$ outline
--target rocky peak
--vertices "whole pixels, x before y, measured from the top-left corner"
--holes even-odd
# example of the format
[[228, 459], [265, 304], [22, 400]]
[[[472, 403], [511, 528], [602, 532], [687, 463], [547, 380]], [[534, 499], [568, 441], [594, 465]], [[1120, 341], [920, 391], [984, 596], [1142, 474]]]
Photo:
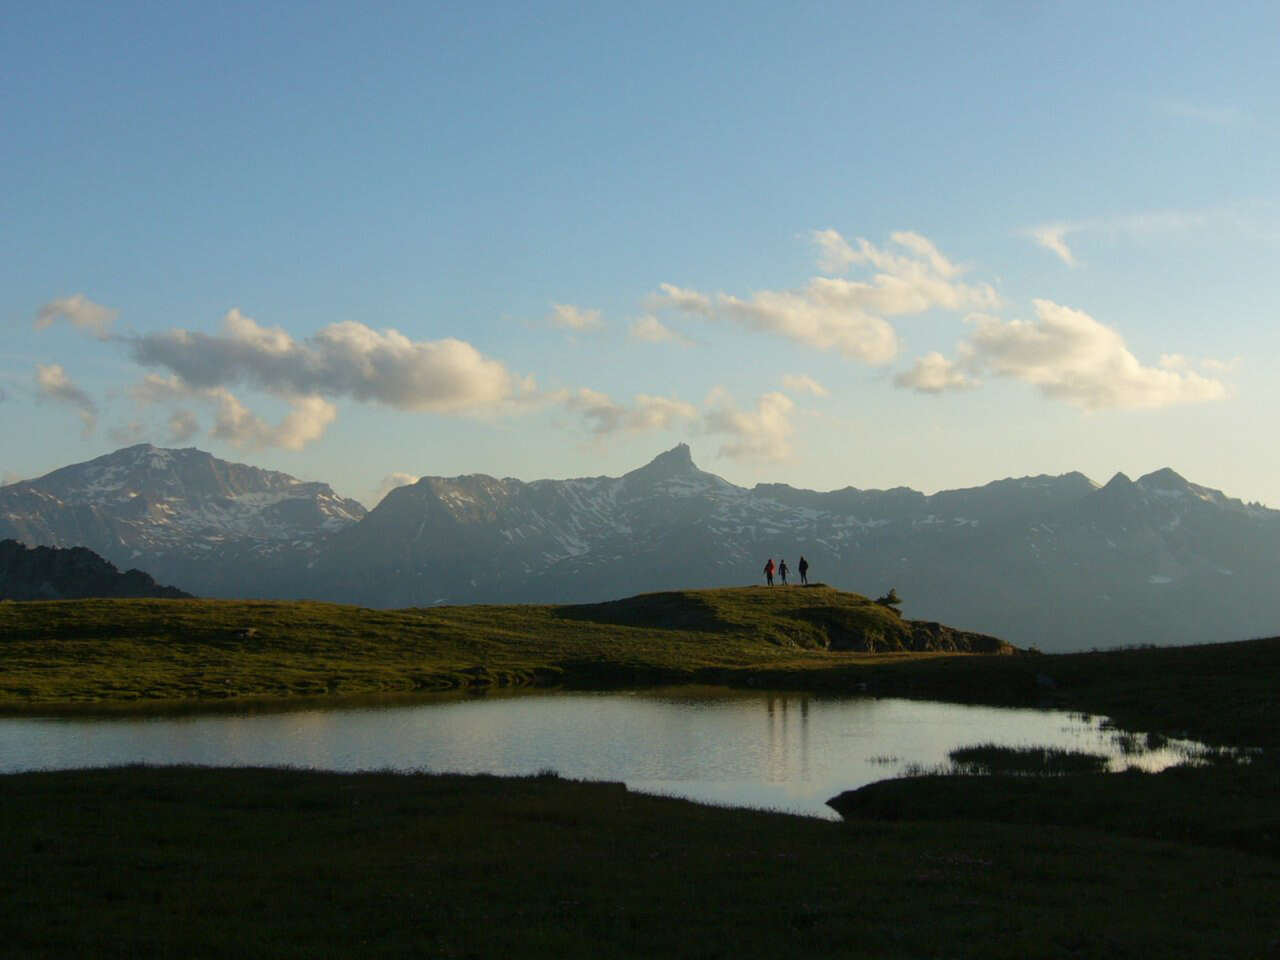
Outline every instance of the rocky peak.
[[1187, 480], [1170, 468], [1166, 467], [1140, 477], [1136, 484], [1149, 492], [1176, 493], [1186, 493], [1191, 492], [1192, 486]]
[[655, 457], [649, 464], [625, 474], [623, 479], [629, 481], [642, 481], [653, 482], [677, 477], [694, 476], [701, 472], [693, 462], [688, 444], [680, 443], [671, 449]]
[[1117, 472], [1099, 491], [1106, 493], [1115, 493], [1129, 491], [1135, 486], [1133, 482], [1124, 472]]
[[112, 564], [86, 548], [59, 549], [41, 546], [30, 549], [14, 540], [0, 540], [0, 598], [20, 600], [55, 599], [90, 597], [150, 597], [185, 598], [191, 596], [178, 588], [158, 585], [148, 574], [134, 568], [122, 573]]

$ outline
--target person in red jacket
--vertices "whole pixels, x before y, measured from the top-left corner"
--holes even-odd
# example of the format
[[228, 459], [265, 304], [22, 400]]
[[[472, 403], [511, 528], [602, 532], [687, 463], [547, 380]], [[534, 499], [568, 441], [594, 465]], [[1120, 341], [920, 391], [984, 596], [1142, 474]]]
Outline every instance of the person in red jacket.
[[773, 578], [775, 566], [771, 556], [767, 561], [763, 569], [764, 574], [766, 578], [767, 584], [770, 588], [773, 584]]

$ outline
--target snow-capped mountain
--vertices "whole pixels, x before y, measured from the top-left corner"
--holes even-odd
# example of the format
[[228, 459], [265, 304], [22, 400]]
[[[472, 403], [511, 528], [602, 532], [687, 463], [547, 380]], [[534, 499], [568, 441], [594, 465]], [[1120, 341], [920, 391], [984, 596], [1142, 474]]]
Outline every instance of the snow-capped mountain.
[[802, 551], [834, 582], [836, 569], [856, 577], [866, 550], [921, 534], [939, 535], [993, 518], [1048, 508], [1094, 489], [1083, 475], [1005, 482], [975, 491], [954, 491], [931, 498], [907, 489], [818, 493], [770, 483], [743, 489], [696, 467], [684, 443], [625, 476], [532, 482], [478, 476], [422, 478], [417, 484], [395, 490], [361, 523], [342, 532], [323, 545], [316, 575], [332, 565], [341, 568], [346, 590], [359, 602], [381, 605], [420, 603], [425, 599], [592, 600], [645, 590], [734, 584], [753, 579], [768, 555], [796, 564]]
[[1280, 631], [1280, 599], [1274, 581], [1280, 554], [1280, 512], [1245, 504], [1161, 469], [1134, 482], [1120, 475], [1101, 488], [1079, 473], [1002, 480], [976, 488], [925, 495], [909, 489], [816, 492], [773, 483], [741, 488], [694, 466], [688, 447], [681, 445], [620, 478], [601, 477], [528, 483], [484, 476], [430, 477], [392, 492], [366, 518], [322, 543], [312, 563], [310, 585], [322, 595], [373, 605], [487, 601], [573, 602], [598, 600], [652, 590], [737, 584], [755, 581], [766, 558], [787, 559], [793, 572], [802, 553], [811, 565], [810, 578], [872, 595], [896, 586], [910, 613], [1054, 650], [1139, 643], [1179, 643], [1234, 639]]
[[1280, 511], [1240, 502], [1164, 469], [1133, 480], [1119, 474], [1101, 488], [1080, 473], [1007, 479], [979, 487], [925, 495], [907, 488], [818, 492], [773, 483], [742, 488], [698, 468], [683, 443], [624, 476], [526, 482], [485, 476], [429, 477], [392, 491], [371, 513], [325, 486], [213, 458], [198, 451], [135, 447], [0, 490], [0, 534], [32, 544], [88, 546], [119, 565], [140, 567], [159, 579], [208, 596], [306, 597], [381, 606], [482, 602], [588, 602], [650, 591], [759, 582], [765, 558], [786, 559], [794, 574], [802, 553], [811, 564], [810, 579], [875, 596], [895, 586], [912, 618], [935, 620], [1046, 650], [1230, 640], [1280, 632]]
[[325, 536], [359, 521], [366, 511], [358, 502], [338, 496], [326, 483], [301, 481], [286, 474], [225, 461], [193, 448], [174, 450], [143, 444], [51, 472], [45, 476], [0, 488], [0, 537], [11, 537], [29, 545], [85, 546], [117, 565], [142, 567], [152, 575], [198, 593], [254, 595], [263, 567], [290, 562]]

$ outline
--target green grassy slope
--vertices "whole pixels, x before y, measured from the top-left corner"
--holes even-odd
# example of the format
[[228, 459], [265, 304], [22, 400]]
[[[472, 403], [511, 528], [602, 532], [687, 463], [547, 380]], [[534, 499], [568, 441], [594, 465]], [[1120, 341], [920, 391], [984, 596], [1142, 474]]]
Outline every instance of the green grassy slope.
[[0, 708], [45, 708], [76, 703], [101, 705], [384, 693], [557, 682], [593, 686], [665, 682], [734, 682], [746, 673], [766, 671], [779, 677], [850, 668], [877, 651], [901, 656], [915, 650], [1005, 649], [997, 640], [906, 620], [861, 596], [822, 587], [806, 588], [747, 588], [654, 594], [589, 606], [462, 606], [383, 611], [320, 603], [189, 600], [94, 600], [0, 604]]

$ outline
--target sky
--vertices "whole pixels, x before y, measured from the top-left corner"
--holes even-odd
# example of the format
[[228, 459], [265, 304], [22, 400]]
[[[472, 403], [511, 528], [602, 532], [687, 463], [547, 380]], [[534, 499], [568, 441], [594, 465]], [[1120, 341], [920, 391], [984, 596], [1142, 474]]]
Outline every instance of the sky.
[[819, 490], [905, 486], [931, 492], [1016, 476], [1082, 471], [1096, 481], [1171, 467], [1192, 481], [1280, 508], [1280, 56], [1280, 5], [1265, 3], [719, 3], [575, 4], [9, 3], [0, 16], [0, 323], [0, 479], [9, 483], [140, 442], [183, 447], [323, 481], [371, 506], [386, 489], [422, 475], [617, 476], [686, 441], [699, 466], [736, 483], [781, 482]]

